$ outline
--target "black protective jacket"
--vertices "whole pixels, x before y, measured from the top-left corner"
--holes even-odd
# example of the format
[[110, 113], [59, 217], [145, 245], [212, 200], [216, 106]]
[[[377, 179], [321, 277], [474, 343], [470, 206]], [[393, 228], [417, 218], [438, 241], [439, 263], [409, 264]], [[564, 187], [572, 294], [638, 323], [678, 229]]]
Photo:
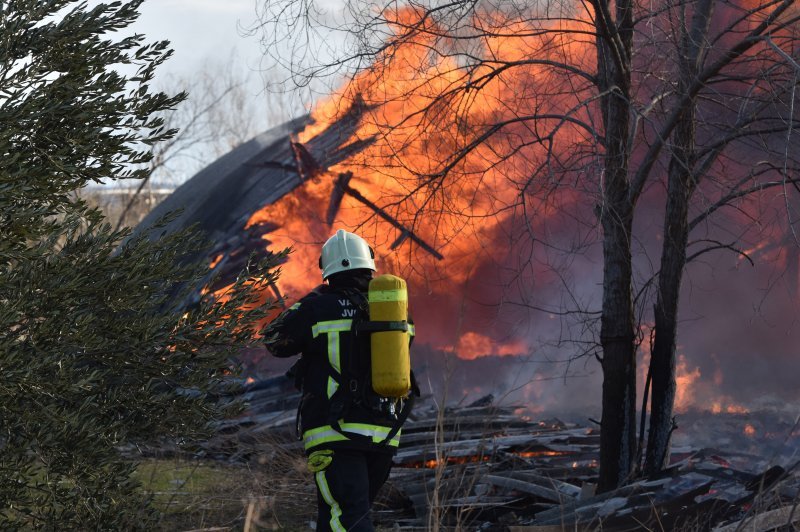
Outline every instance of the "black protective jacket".
[[[351, 287], [333, 287], [322, 284], [282, 314], [266, 330], [266, 344], [272, 355], [286, 357], [302, 354], [301, 359], [294, 369], [297, 385], [301, 388], [300, 425], [306, 453], [321, 449], [349, 448], [394, 452], [399, 444], [399, 432], [387, 440], [397, 422], [397, 412], [391, 412], [388, 401], [380, 398], [373, 392], [369, 378], [369, 335], [353, 333], [353, 324], [369, 320], [366, 294]], [[409, 334], [413, 337], [413, 324]]]

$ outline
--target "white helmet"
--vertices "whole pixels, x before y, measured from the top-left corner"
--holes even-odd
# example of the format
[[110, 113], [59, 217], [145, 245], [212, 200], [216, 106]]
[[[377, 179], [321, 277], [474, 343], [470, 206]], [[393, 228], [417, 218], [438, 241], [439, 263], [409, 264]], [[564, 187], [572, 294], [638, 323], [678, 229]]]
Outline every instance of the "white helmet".
[[376, 271], [373, 251], [366, 241], [357, 235], [340, 229], [326, 241], [322, 248], [319, 265], [322, 270], [323, 281], [333, 274], [343, 271], [364, 268]]

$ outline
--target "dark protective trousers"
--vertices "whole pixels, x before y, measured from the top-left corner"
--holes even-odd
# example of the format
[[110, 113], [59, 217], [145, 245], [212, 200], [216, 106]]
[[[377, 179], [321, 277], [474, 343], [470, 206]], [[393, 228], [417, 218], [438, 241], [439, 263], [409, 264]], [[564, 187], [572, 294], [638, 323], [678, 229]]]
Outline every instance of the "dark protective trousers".
[[354, 450], [336, 450], [333, 454], [333, 461], [323, 470], [315, 473], [315, 481], [317, 489], [318, 511], [317, 532], [372, 532], [374, 529], [369, 515], [370, 507], [380, 488], [388, 477], [392, 464], [392, 457], [390, 453], [370, 452]]

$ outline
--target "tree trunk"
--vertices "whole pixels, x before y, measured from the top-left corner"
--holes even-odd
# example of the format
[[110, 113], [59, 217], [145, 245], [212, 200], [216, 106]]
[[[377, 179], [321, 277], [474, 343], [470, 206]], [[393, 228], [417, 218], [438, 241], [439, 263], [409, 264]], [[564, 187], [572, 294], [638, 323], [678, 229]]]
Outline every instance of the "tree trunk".
[[630, 245], [631, 213], [609, 208], [608, 213], [603, 216], [604, 236], [604, 264], [603, 305], [601, 324], [601, 339], [603, 350], [603, 381], [599, 479], [598, 488], [600, 492], [608, 491], [622, 485], [632, 473], [636, 451], [636, 424], [635, 413], [636, 391], [636, 371], [634, 337], [634, 317], [632, 303], [632, 274]]
[[[660, 471], [668, 464], [670, 443], [673, 426], [673, 413], [676, 390], [676, 352], [678, 307], [681, 283], [686, 261], [686, 251], [689, 229], [688, 221], [689, 203], [697, 184], [693, 171], [696, 158], [695, 144], [696, 103], [693, 99], [683, 112], [672, 136], [672, 151], [668, 172], [667, 202], [665, 211], [664, 232], [655, 316], [655, 335], [650, 364], [652, 393], [651, 412], [647, 450], [644, 469], [646, 474], [654, 474]], [[680, 44], [680, 68], [677, 93], [681, 96], [685, 96], [696, 77], [703, 53], [714, 0], [703, 0], [695, 4], [691, 27], [687, 28], [682, 15], [682, 38]]]
[[[594, 4], [597, 29], [598, 87], [601, 92], [601, 109], [604, 128], [604, 161], [603, 198], [600, 218], [603, 229], [604, 270], [601, 327], [603, 382], [600, 454], [599, 491], [607, 491], [618, 487], [630, 477], [636, 453], [636, 423], [635, 414], [636, 392], [636, 375], [632, 289], [631, 235], [633, 208], [629, 195], [629, 154], [631, 49], [633, 22], [633, 7], [630, 0], [618, 0], [613, 4], [607, 0], [597, 0]], [[612, 5], [616, 8], [614, 17], [611, 12]]]
[[691, 145], [694, 133], [691, 118], [692, 113], [687, 111], [687, 116], [676, 129], [674, 140], [678, 146], [669, 167], [668, 192], [657, 300], [655, 307], [655, 334], [650, 363], [652, 400], [645, 466], [645, 474], [652, 474], [661, 470], [667, 463], [669, 455], [669, 446], [672, 429], [672, 418], [676, 388], [675, 361], [678, 303], [683, 270], [685, 265], [688, 236], [688, 207], [691, 190], [689, 173], [684, 166], [687, 162], [685, 150]]

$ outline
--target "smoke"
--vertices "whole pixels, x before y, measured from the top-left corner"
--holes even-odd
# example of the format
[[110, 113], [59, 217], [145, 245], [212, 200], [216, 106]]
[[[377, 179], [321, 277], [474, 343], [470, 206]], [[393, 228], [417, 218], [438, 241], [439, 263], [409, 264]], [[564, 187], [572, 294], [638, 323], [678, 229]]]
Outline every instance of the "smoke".
[[[316, 263], [336, 172], [353, 176], [350, 184], [363, 198], [345, 194], [330, 233], [341, 227], [358, 232], [375, 245], [381, 271], [402, 275], [409, 283], [411, 311], [417, 325], [415, 356], [431, 392], [462, 402], [487, 393], [554, 411], [597, 412], [602, 378], [597, 360], [602, 277], [601, 235], [595, 213], [601, 181], [600, 146], [580, 128], [536, 120], [536, 130], [555, 132], [553, 152], [531, 140], [530, 124], [516, 122], [473, 150], [430, 193], [419, 183], [446, 167], [446, 154], [464, 146], [491, 121], [536, 114], [557, 115], [567, 109], [581, 109], [574, 115], [590, 124], [599, 122], [598, 111], [583, 100], [593, 95], [591, 85], [574, 86], [552, 69], [533, 67], [503, 79], [501, 75], [463, 97], [440, 98], [442, 91], [451, 89], [452, 58], [431, 56], [433, 46], [410, 39], [394, 57], [403, 57], [364, 71], [315, 110], [316, 124], [299, 136], [302, 143], [334, 123], [358, 101], [370, 109], [352, 140], [365, 142], [364, 150], [302, 186], [294, 201], [263, 210], [259, 218], [284, 223], [278, 243], [296, 247], [280, 284], [298, 296], [318, 282]], [[680, 398], [701, 409], [745, 409], [769, 400], [791, 401], [800, 399], [795, 377], [800, 369], [798, 316], [798, 247], [793, 237], [792, 206], [786, 192], [776, 188], [739, 199], [696, 226], [688, 252], [698, 257], [687, 266], [681, 293], [678, 340]], [[637, 204], [634, 243], [635, 296], [643, 343], [638, 363], [644, 369], [662, 244], [667, 160], [656, 162], [651, 183]], [[778, 88], [779, 77], [759, 79], [762, 61], [749, 57], [739, 72], [714, 85], [712, 97], [703, 99], [696, 145], [707, 148], [736, 129], [739, 120], [750, 113], [782, 116], [784, 100], [762, 108], [746, 99]], [[700, 215], [739, 183], [758, 180], [762, 160], [779, 155], [783, 132], [733, 142], [719, 159], [710, 165], [695, 197], [690, 219]], [[648, 19], [650, 33], [638, 35], [637, 96], [643, 107], [656, 94], [670, 94], [676, 65], [664, 48], [676, 45], [675, 21], [666, 14]], [[630, 164], [634, 170], [675, 102], [666, 97], [657, 101], [643, 125]], [[734, 7], [721, 6], [715, 14], [708, 62], [720, 57], [722, 48], [741, 37], [740, 29], [718, 39], [717, 33], [739, 17]], [[512, 36], [489, 45], [500, 60], [549, 49], [538, 38], [516, 39]], [[591, 47], [579, 40], [558, 47], [559, 59], [592, 69]], [[409, 237], [411, 231], [444, 257], [441, 261]], [[414, 68], [414, 61], [425, 59], [426, 69]], [[379, 213], [363, 200], [385, 207]]]

